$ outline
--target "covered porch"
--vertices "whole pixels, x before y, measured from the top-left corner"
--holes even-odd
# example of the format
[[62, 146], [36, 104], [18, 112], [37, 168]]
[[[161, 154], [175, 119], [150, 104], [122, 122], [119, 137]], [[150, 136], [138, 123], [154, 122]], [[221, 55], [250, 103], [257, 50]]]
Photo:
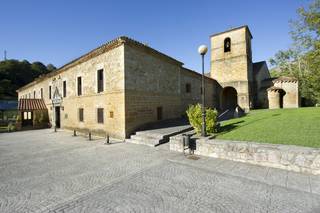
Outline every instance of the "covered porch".
[[18, 115], [16, 125], [18, 130], [20, 129], [37, 128], [35, 129], [42, 128], [46, 128], [51, 126], [49, 122], [48, 111], [43, 99], [19, 99], [18, 106]]

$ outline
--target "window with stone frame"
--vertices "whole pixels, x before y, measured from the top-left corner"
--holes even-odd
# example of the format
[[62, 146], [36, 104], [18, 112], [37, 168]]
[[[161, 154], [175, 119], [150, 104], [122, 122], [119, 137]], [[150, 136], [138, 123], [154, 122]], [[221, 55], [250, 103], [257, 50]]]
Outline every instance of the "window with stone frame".
[[190, 83], [186, 83], [186, 93], [191, 93], [191, 84]]
[[103, 84], [104, 80], [104, 71], [105, 70], [101, 69], [97, 71], [97, 92], [99, 93], [104, 91], [104, 82]]
[[43, 98], [43, 88], [41, 88], [40, 91], [40, 96], [42, 100]]
[[102, 108], [98, 108], [97, 111], [97, 122], [100, 123], [104, 123], [104, 109]]
[[83, 108], [79, 108], [78, 111], [78, 113], [79, 121], [82, 122], [84, 121], [84, 109]]
[[66, 82], [67, 81], [63, 81], [63, 97], [66, 97], [67, 93], [67, 89], [66, 86], [67, 88]]
[[80, 96], [82, 95], [82, 79], [80, 75], [78, 78], [77, 76], [77, 95]]
[[51, 91], [51, 86], [49, 86], [49, 93], [48, 91], [49, 95], [49, 99], [51, 99], [52, 96]]

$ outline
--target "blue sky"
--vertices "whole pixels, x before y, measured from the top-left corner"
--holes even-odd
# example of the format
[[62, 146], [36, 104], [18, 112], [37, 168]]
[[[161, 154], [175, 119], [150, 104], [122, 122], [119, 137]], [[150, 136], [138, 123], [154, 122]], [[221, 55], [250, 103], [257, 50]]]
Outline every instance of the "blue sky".
[[[285, 49], [290, 46], [289, 25], [289, 20], [296, 18], [296, 8], [310, 4], [310, 0], [233, 0], [229, 1], [217, 0], [152, 0], [146, 1], [86, 0], [46, 0], [0, 0], [0, 48], [2, 59], [4, 50], [7, 50], [8, 58], [20, 59], [26, 59], [30, 61], [40, 61], [44, 63], [52, 63], [58, 67], [102, 44], [119, 36], [124, 35], [131, 37], [185, 63], [185, 67], [200, 71], [200, 57], [197, 52], [197, 48], [201, 43], [210, 46], [209, 35], [237, 26], [248, 25], [252, 33], [253, 61], [269, 60], [279, 49]], [[209, 70], [209, 54], [206, 54], [206, 70]]]

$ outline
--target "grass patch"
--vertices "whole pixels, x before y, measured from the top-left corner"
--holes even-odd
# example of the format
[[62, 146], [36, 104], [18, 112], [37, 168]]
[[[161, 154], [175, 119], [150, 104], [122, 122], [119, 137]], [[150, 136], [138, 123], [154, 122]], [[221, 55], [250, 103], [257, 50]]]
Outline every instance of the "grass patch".
[[252, 110], [247, 116], [222, 122], [221, 131], [217, 136], [217, 138], [222, 139], [268, 143], [277, 144], [286, 144], [320, 148], [320, 108], [314, 107], [309, 108], [287, 109], [265, 110]]

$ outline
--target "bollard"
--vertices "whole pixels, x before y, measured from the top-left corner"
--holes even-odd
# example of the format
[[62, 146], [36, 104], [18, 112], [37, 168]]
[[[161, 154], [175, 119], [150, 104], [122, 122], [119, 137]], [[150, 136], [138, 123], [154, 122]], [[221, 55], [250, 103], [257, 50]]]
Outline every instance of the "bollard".
[[54, 126], [54, 132], [57, 132], [57, 128], [58, 127]]
[[189, 154], [191, 154], [191, 146], [190, 141], [191, 143], [190, 137], [192, 137], [188, 134], [182, 134], [183, 149], [183, 153], [185, 156], [185, 150], [188, 149], [189, 149]]
[[77, 136], [76, 131], [75, 129], [73, 132], [73, 136]]
[[190, 148], [190, 135], [186, 134], [183, 134], [183, 143], [184, 147], [186, 147]]
[[109, 134], [107, 134], [105, 143], [104, 144], [110, 145], [110, 141]]
[[91, 133], [89, 130], [89, 141], [91, 141], [92, 140]]

